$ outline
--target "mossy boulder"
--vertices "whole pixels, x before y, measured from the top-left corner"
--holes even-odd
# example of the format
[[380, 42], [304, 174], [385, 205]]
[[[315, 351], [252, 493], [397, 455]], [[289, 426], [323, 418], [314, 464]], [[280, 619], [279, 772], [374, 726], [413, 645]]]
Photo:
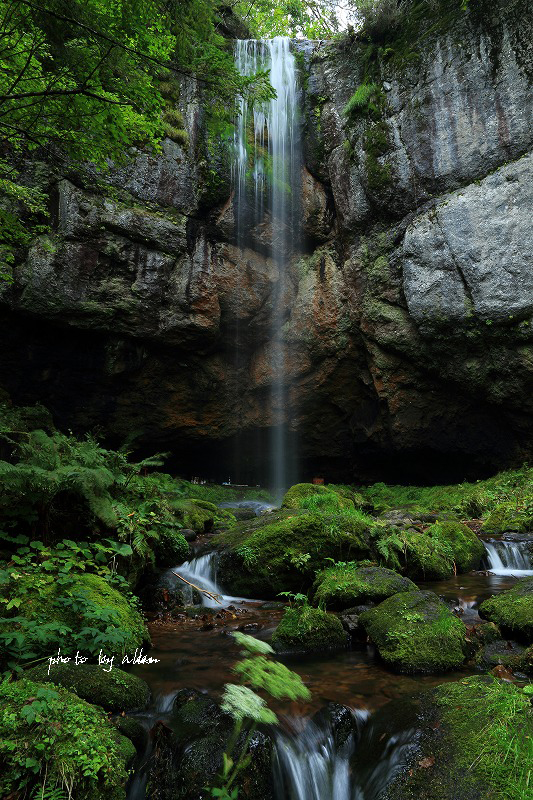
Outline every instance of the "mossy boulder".
[[[404, 712], [401, 701], [394, 701], [376, 714], [372, 724], [379, 730], [390, 728], [390, 716], [397, 706], [404, 719], [404, 731], [409, 727], [418, 728], [417, 747], [411, 749], [405, 769], [399, 770], [382, 796], [382, 800], [483, 800], [503, 799], [524, 800], [531, 797], [530, 771], [533, 760], [533, 709], [528, 695], [513, 684], [486, 676], [476, 676], [445, 683], [421, 695], [419, 712], [415, 715]], [[353, 764], [353, 768], [361, 767], [361, 757], [358, 762]]]
[[129, 767], [135, 755], [135, 749], [132, 743], [118, 732], [101, 709], [88, 703], [69, 691], [49, 683], [43, 684], [23, 678], [14, 682], [0, 684], [0, 797], [34, 796], [37, 787], [42, 786], [44, 774], [49, 787], [59, 786], [74, 800], [99, 800], [103, 797], [113, 800], [124, 800]]
[[[46, 642], [46, 650], [48, 654], [55, 645], [63, 647], [69, 629], [73, 634], [77, 634], [81, 628], [88, 627], [107, 633], [112, 630], [114, 635], [105, 644], [105, 652], [109, 655], [132, 652], [151, 640], [142, 615], [128, 598], [107, 582], [103, 577], [90, 573], [83, 573], [76, 577], [76, 586], [64, 595], [60, 584], [53, 581], [37, 586], [27, 585], [24, 592], [26, 599], [24, 609], [21, 609], [25, 616], [35, 622], [45, 625], [52, 622], [62, 623], [66, 631], [58, 633], [55, 642], [50, 633]], [[30, 631], [27, 636], [28, 647], [41, 653], [44, 647], [36, 634], [33, 638]]]
[[434, 524], [425, 531], [426, 535], [450, 548], [458, 572], [462, 573], [478, 567], [486, 553], [484, 545], [474, 532], [468, 526], [456, 521], [442, 521]]
[[454, 575], [454, 566], [453, 557], [449, 546], [425, 534], [412, 531], [406, 531], [402, 534], [404, 544], [403, 551], [400, 555], [400, 562], [406, 575], [414, 580], [443, 580]]
[[514, 502], [502, 503], [498, 504], [489, 513], [482, 523], [482, 529], [484, 533], [493, 534], [498, 534], [508, 532], [521, 533], [528, 532], [533, 530], [533, 514], [517, 510], [517, 504], [515, 500]]
[[359, 620], [376, 646], [380, 655], [388, 664], [402, 672], [440, 672], [458, 667], [464, 662], [466, 630], [464, 623], [452, 614], [447, 607], [432, 591], [411, 591], [394, 594], [374, 608], [361, 614]]
[[363, 559], [369, 555], [367, 533], [373, 519], [347, 514], [326, 515], [316, 513], [294, 512], [281, 512], [273, 523], [269, 516], [250, 523], [243, 523], [234, 530], [218, 535], [215, 540], [216, 544], [225, 548], [219, 560], [218, 574], [222, 584], [234, 594], [251, 597], [275, 598], [279, 592], [286, 590], [300, 591], [312, 585], [316, 571], [324, 567], [327, 558], [338, 560]]
[[519, 581], [510, 589], [490, 598], [481, 604], [480, 609], [482, 616], [498, 625], [504, 631], [528, 642], [533, 642], [533, 576]]
[[341, 493], [333, 488], [322, 485], [306, 483], [301, 483], [293, 486], [288, 490], [283, 499], [281, 508], [335, 511], [345, 508], [355, 508], [353, 498], [347, 496], [346, 492]]
[[410, 580], [389, 569], [381, 567], [358, 567], [354, 564], [343, 566], [333, 566], [325, 570], [318, 575], [315, 584], [314, 604], [328, 608], [340, 610], [361, 604], [372, 603], [378, 603], [390, 596], [399, 592], [415, 591], [419, 588]]
[[306, 605], [287, 609], [276, 629], [272, 637], [272, 645], [278, 651], [287, 651], [308, 652], [330, 650], [346, 647], [348, 642], [347, 634], [338, 618], [332, 614]]
[[51, 666], [47, 662], [25, 671], [24, 676], [36, 682], [47, 682], [66, 688], [87, 701], [100, 706], [106, 710], [114, 712], [140, 710], [146, 708], [150, 695], [150, 689], [146, 682], [140, 678], [115, 667], [111, 671], [107, 671], [97, 664], [82, 664], [76, 665], [72, 663], [55, 665]]
[[182, 523], [182, 527], [194, 530], [198, 533], [205, 533], [211, 531], [214, 526], [215, 519], [217, 515], [217, 507], [213, 504], [206, 501], [193, 499], [180, 499], [171, 502], [171, 508]]
[[190, 547], [182, 533], [175, 529], [166, 528], [158, 541], [155, 549], [156, 561], [160, 566], [174, 566], [180, 564], [189, 559], [190, 551]]

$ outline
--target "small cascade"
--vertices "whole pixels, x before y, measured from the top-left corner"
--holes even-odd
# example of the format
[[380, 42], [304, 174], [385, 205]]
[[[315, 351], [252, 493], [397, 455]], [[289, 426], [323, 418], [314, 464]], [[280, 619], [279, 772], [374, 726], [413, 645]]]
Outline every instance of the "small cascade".
[[511, 541], [510, 540], [492, 540], [483, 542], [487, 551], [486, 558], [487, 569], [497, 575], [513, 575], [518, 577], [522, 576], [533, 575], [533, 561], [528, 547], [531, 543], [527, 541]]
[[178, 586], [183, 590], [187, 604], [194, 604], [195, 590], [186, 583], [178, 579], [177, 574], [190, 583], [211, 593], [217, 599], [213, 599], [207, 595], [200, 593], [201, 602], [203, 606], [210, 608], [217, 608], [226, 607], [236, 602], [242, 602], [245, 598], [235, 597], [226, 595], [217, 583], [217, 568], [218, 555], [215, 551], [186, 562], [165, 572], [161, 579], [161, 583], [174, 588]]
[[[405, 767], [409, 755], [416, 741], [416, 732], [411, 730], [389, 735], [375, 728], [368, 711], [353, 711], [354, 721], [352, 733], [339, 745], [333, 725], [325, 719], [299, 722], [301, 729], [295, 733], [280, 732], [277, 737], [274, 765], [275, 800], [377, 800], [401, 769]], [[359, 748], [364, 751], [363, 759], [364, 767], [353, 769]], [[367, 750], [371, 752], [376, 747], [379, 754], [378, 761], [367, 758]]]

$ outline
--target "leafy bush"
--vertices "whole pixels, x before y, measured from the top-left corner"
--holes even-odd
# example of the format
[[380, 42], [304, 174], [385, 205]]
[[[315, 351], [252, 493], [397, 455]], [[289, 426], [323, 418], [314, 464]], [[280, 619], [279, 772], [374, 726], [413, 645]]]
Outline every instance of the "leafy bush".
[[123, 800], [128, 773], [127, 768], [135, 753], [133, 745], [116, 731], [102, 710], [89, 704], [65, 689], [22, 679], [12, 683], [5, 681], [0, 684], [0, 796], [5, 797], [27, 796], [38, 788], [38, 797], [57, 786], [64, 788], [66, 797], [82, 800], [99, 800], [102, 796], [114, 800]]
[[65, 540], [52, 547], [35, 540], [20, 547], [11, 556], [10, 563], [0, 570], [1, 602], [4, 614], [0, 620], [0, 641], [3, 646], [0, 661], [0, 670], [20, 670], [22, 665], [46, 653], [53, 653], [60, 646], [64, 652], [78, 649], [89, 654], [97, 654], [101, 648], [108, 653], [118, 653], [140, 645], [149, 637], [132, 595], [121, 594], [116, 587], [127, 593], [127, 583], [111, 569], [115, 554], [130, 550], [127, 545], [110, 542], [103, 544], [76, 543], [70, 540]]

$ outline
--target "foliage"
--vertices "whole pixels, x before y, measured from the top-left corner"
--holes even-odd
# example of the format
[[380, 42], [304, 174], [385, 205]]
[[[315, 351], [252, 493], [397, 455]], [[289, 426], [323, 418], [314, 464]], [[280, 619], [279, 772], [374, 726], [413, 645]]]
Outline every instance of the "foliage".
[[350, 508], [354, 508], [354, 500], [343, 490], [337, 491], [333, 485], [329, 487], [308, 483], [300, 483], [292, 486], [285, 494], [282, 501], [282, 508], [297, 509], [302, 508], [314, 511], [337, 511], [341, 509]]
[[97, 800], [103, 796], [112, 800], [122, 800], [128, 775], [126, 767], [134, 754], [133, 744], [117, 733], [102, 710], [90, 705], [67, 690], [22, 679], [13, 683], [4, 681], [0, 686], [0, 793], [2, 797], [27, 795], [38, 787], [45, 797], [58, 797], [51, 791], [56, 787], [62, 787], [70, 798], [74, 796], [80, 800]]
[[346, 116], [353, 116], [358, 113], [365, 114], [371, 113], [379, 114], [379, 107], [376, 102], [381, 96], [383, 92], [380, 86], [375, 83], [363, 83], [358, 86], [354, 93], [344, 107], [342, 112]]
[[268, 100], [272, 95], [267, 73], [244, 77], [239, 74], [223, 38], [218, 32], [218, 3], [213, 0], [114, 0], [113, 4], [100, 0], [0, 0], [0, 135], [6, 144], [0, 164], [0, 257], [9, 269], [19, 248], [28, 244], [31, 237], [43, 231], [47, 220], [43, 191], [48, 185], [34, 186], [32, 175], [20, 168], [35, 150], [51, 165], [90, 163], [100, 171], [108, 169], [110, 162], [123, 163], [138, 146], [157, 150], [162, 136], [169, 135], [183, 146], [187, 145], [187, 133], [168, 119], [168, 88], [177, 77], [192, 76], [199, 78], [209, 114], [223, 113], [239, 94]]
[[529, 692], [522, 691], [513, 684], [484, 676], [466, 678], [458, 682], [444, 684], [436, 689], [437, 701], [443, 710], [443, 720], [452, 733], [450, 739], [454, 762], [458, 768], [473, 773], [482, 787], [492, 787], [495, 796], [503, 800], [528, 800], [531, 796], [533, 753], [533, 714]]
[[236, 3], [235, 8], [251, 31], [253, 38], [271, 38], [275, 36], [289, 36], [294, 37], [298, 35], [311, 39], [330, 38], [339, 31], [339, 21], [337, 16], [338, 6], [333, 0], [312, 0], [308, 3], [301, 0], [257, 0], [250, 2], [240, 0]]
[[0, 569], [1, 602], [3, 615], [0, 621], [0, 640], [3, 646], [0, 668], [9, 671], [16, 670], [44, 653], [56, 652], [60, 646], [64, 653], [78, 650], [91, 654], [97, 654], [101, 648], [108, 653], [119, 653], [128, 648], [139, 646], [148, 636], [133, 598], [120, 593], [112, 584], [118, 585], [123, 591], [127, 591], [124, 580], [113, 572], [114, 559], [118, 553], [130, 554], [126, 545], [110, 541], [103, 543], [76, 543], [68, 539], [49, 547], [36, 540], [19, 547], [10, 557], [10, 562]]
[[269, 658], [273, 651], [270, 645], [247, 635], [236, 632], [232, 635], [248, 655], [235, 665], [234, 672], [240, 677], [241, 685], [225, 684], [221, 708], [232, 716], [235, 721], [234, 731], [223, 755], [223, 763], [218, 786], [209, 790], [213, 797], [224, 798], [236, 798], [238, 793], [232, 786], [240, 774], [250, 763], [252, 754], [247, 751], [258, 724], [275, 724], [277, 720], [276, 714], [266, 705], [266, 701], [249, 687], [263, 690], [271, 696], [279, 699], [306, 700], [310, 699], [310, 693], [303, 683], [301, 678], [282, 664]]
[[488, 479], [475, 482], [452, 485], [424, 487], [414, 486], [397, 486], [378, 483], [360, 490], [366, 501], [374, 507], [376, 511], [404, 508], [410, 513], [440, 513], [444, 512], [457, 518], [466, 517], [479, 517], [487, 515], [500, 504], [507, 503], [515, 508], [517, 515], [530, 513], [529, 509], [533, 508], [533, 469], [526, 465], [521, 468], [502, 472]]
[[479, 567], [481, 561], [486, 552], [483, 544], [474, 532], [465, 525], [456, 521], [444, 521], [433, 524], [424, 532], [429, 536], [443, 545], [447, 545], [451, 550], [457, 572], [462, 573]]

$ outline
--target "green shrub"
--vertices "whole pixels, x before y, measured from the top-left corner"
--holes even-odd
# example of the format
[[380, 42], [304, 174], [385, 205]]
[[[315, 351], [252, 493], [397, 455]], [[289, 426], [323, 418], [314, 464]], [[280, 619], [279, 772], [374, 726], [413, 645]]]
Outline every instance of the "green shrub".
[[56, 786], [63, 787], [67, 796], [77, 800], [99, 800], [104, 797], [114, 800], [124, 800], [129, 765], [135, 754], [135, 749], [129, 740], [119, 734], [101, 709], [91, 705], [65, 689], [22, 679], [13, 683], [5, 682], [0, 685], [0, 793], [1, 797], [22, 796]]

